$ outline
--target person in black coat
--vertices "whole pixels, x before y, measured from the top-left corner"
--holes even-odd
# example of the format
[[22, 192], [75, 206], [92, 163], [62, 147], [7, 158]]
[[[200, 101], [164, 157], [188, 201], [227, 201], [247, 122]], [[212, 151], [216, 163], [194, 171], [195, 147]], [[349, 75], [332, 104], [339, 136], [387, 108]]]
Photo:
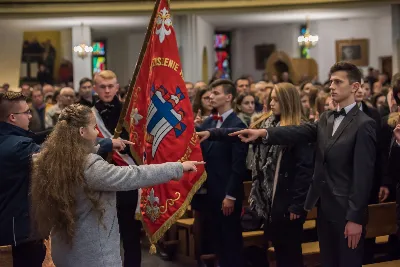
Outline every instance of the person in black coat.
[[[139, 267], [141, 264], [141, 221], [135, 219], [135, 214], [138, 203], [138, 190], [129, 190], [131, 191], [117, 192], [117, 214], [121, 237], [124, 250], [123, 262], [125, 267]], [[117, 93], [119, 89], [119, 85], [115, 73], [109, 70], [105, 70], [97, 74], [94, 79], [94, 89], [98, 95], [98, 99], [93, 108], [96, 115], [97, 125], [99, 130], [103, 136], [113, 136], [123, 107], [122, 103], [118, 99]], [[129, 161], [129, 165], [136, 165], [130, 152], [129, 146], [119, 153]], [[124, 139], [129, 139], [129, 134], [123, 127], [120, 137]], [[105, 159], [108, 157], [108, 154], [99, 154]], [[125, 159], [123, 165], [128, 165]], [[118, 165], [113, 159], [113, 164]]]
[[371, 192], [370, 197], [369, 204], [375, 204], [380, 202], [384, 202], [389, 196], [389, 189], [391, 185], [391, 181], [384, 175], [383, 166], [385, 149], [383, 149], [384, 142], [383, 139], [383, 134], [382, 119], [380, 114], [378, 110], [374, 108], [369, 106], [363, 101], [365, 97], [365, 87], [360, 87], [355, 94], [355, 100], [361, 111], [362, 111], [372, 119], [375, 121], [376, 127], [376, 138], [377, 142], [376, 151], [376, 163], [375, 167], [374, 178]]
[[[314, 149], [313, 145], [301, 143], [289, 146], [279, 146], [262, 143], [255, 143], [254, 156], [252, 163], [253, 182], [249, 200], [252, 209], [256, 211], [258, 215], [264, 217], [264, 233], [267, 241], [271, 241], [275, 249], [277, 267], [304, 267], [301, 246], [302, 242], [303, 226], [306, 216], [306, 212], [303, 207], [312, 179], [314, 167]], [[272, 114], [263, 122], [261, 127], [269, 129], [282, 125], [300, 125], [302, 115], [300, 97], [295, 87], [288, 83], [281, 83], [276, 85], [271, 94], [271, 105]], [[227, 134], [241, 129], [220, 128], [198, 133], [202, 141], [208, 137], [208, 141], [217, 141], [230, 140], [234, 142], [240, 141], [237, 137], [231, 138]]]
[[[388, 159], [386, 167], [386, 171], [385, 175], [390, 179], [395, 187], [395, 191], [397, 207], [397, 224], [398, 222], [397, 245], [400, 249], [400, 240], [399, 242], [400, 234], [400, 188], [399, 169], [398, 165], [400, 161], [400, 112], [396, 113], [398, 114], [393, 114], [398, 116], [394, 129], [387, 124], [386, 133], [388, 137], [390, 133], [392, 133], [391, 138], [387, 137], [387, 158]], [[400, 83], [396, 83], [393, 89], [393, 95], [397, 105], [400, 107]], [[397, 255], [399, 252], [397, 248]]]
[[[39, 135], [35, 134], [29, 130], [29, 122], [32, 116], [25, 97], [21, 93], [11, 92], [0, 94], [0, 168], [1, 172], [0, 179], [0, 246], [8, 245], [12, 245], [13, 263], [15, 267], [41, 267], [45, 257], [46, 249], [43, 243], [43, 239], [48, 237], [37, 236], [31, 227], [32, 225], [29, 214], [29, 200], [28, 196], [30, 180], [31, 160], [31, 156], [40, 150], [39, 142], [43, 142], [46, 136], [50, 131], [43, 132]], [[99, 142], [100, 146], [99, 152], [111, 152], [113, 148], [120, 149], [121, 141], [117, 140], [103, 139]]]
[[[243, 267], [242, 252], [243, 244], [242, 231], [240, 219], [242, 210], [242, 204], [244, 195], [243, 182], [246, 172], [246, 167], [245, 163], [247, 151], [247, 147], [244, 143], [208, 142], [201, 143], [204, 161], [207, 162], [206, 168], [207, 174], [207, 193], [203, 199], [206, 203], [205, 208], [202, 212], [206, 218], [212, 219], [204, 223], [211, 229], [213, 248], [217, 255], [221, 267]], [[207, 118], [199, 128], [204, 130], [210, 128], [228, 128], [237, 127], [241, 128], [245, 127], [242, 121], [233, 113], [232, 104], [236, 94], [235, 86], [230, 80], [216, 80], [210, 86], [212, 92], [210, 96], [211, 104], [218, 112], [218, 114]]]
[[314, 178], [305, 203], [305, 209], [310, 211], [319, 199], [318, 211], [317, 228], [321, 254], [321, 262], [324, 267], [361, 267], [363, 258], [365, 227], [367, 221], [368, 203], [372, 185], [376, 158], [376, 129], [375, 121], [362, 112], [356, 104], [354, 95], [360, 86], [361, 80], [360, 70], [353, 64], [346, 62], [338, 62], [330, 69], [330, 86], [332, 98], [338, 105], [338, 110], [323, 113], [317, 123], [310, 123], [298, 126], [292, 126], [278, 127], [266, 130], [243, 130], [232, 134], [239, 136], [243, 142], [249, 142], [260, 138], [270, 144], [291, 144], [316, 142]]

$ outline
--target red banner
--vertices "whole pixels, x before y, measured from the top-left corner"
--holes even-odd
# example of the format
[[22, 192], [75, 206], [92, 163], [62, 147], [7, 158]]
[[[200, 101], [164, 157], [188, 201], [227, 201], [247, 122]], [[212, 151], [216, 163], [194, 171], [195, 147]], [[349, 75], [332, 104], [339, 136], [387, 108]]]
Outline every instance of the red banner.
[[[140, 65], [137, 78], [130, 90], [133, 90], [123, 125], [130, 133], [130, 140], [136, 144], [132, 148], [132, 153], [137, 162], [144, 164], [150, 164], [181, 161], [202, 161], [202, 155], [194, 125], [194, 118], [191, 105], [184, 82], [175, 33], [169, 7], [167, 0], [158, 0], [156, 4], [156, 12], [153, 16], [148, 29], [150, 36], [145, 41], [144, 58]], [[186, 173], [180, 181], [172, 181], [168, 183], [143, 189], [141, 197], [141, 220], [152, 244], [156, 243], [175, 221], [183, 215], [194, 194], [206, 179], [205, 167], [200, 165], [196, 173]]]

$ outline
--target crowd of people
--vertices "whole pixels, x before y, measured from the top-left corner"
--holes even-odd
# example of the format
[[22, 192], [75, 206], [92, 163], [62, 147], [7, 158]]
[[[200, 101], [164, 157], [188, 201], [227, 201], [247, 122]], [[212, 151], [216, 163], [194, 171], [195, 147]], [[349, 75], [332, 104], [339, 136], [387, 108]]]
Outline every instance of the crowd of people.
[[[200, 255], [215, 254], [221, 267], [244, 267], [242, 225], [244, 192], [243, 181], [253, 181], [249, 199], [251, 209], [262, 220], [266, 246], [269, 240], [274, 247], [278, 267], [304, 267], [302, 252], [303, 226], [308, 210], [318, 206], [317, 224], [322, 267], [361, 267], [369, 242], [364, 240], [368, 204], [395, 201], [398, 181], [396, 163], [399, 156], [400, 132], [398, 108], [400, 104], [400, 76], [389, 77], [372, 69], [364, 76], [354, 64], [339, 62], [332, 66], [327, 83], [319, 83], [316, 78], [306, 79], [295, 85], [287, 73], [269, 78], [265, 74], [257, 83], [252, 76], [243, 76], [233, 81], [216, 77], [208, 82], [186, 82], [187, 93], [193, 107], [193, 118], [200, 141], [208, 178], [192, 200], [197, 238], [202, 239], [195, 251], [199, 266], [204, 266]], [[0, 183], [0, 245], [12, 245], [14, 266], [41, 266], [45, 251], [42, 240], [51, 235], [53, 260], [57, 266], [122, 266], [119, 243], [122, 239], [124, 266], [141, 266], [140, 222], [133, 219], [139, 197], [136, 189], [153, 184], [162, 183], [182, 176], [183, 171], [195, 171], [198, 162], [170, 163], [136, 167], [129, 150], [129, 134], [124, 129], [119, 140], [112, 139], [126, 95], [126, 88], [120, 87], [114, 72], [107, 70], [99, 73], [93, 79], [83, 78], [76, 91], [71, 86], [35, 85], [22, 84], [19, 92], [11, 91], [7, 85], [0, 87], [0, 170], [4, 170]], [[113, 149], [119, 151], [113, 155], [113, 165], [103, 161]], [[395, 236], [393, 246], [398, 246]]]

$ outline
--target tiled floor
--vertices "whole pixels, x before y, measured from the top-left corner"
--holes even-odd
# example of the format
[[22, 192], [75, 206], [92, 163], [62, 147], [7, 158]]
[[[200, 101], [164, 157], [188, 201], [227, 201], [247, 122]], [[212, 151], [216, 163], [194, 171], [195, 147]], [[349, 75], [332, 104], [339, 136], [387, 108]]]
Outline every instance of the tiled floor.
[[162, 260], [158, 255], [151, 255], [149, 254], [147, 249], [143, 249], [145, 250], [142, 250], [142, 262], [141, 267], [195, 267], [195, 265], [190, 265], [177, 262], [167, 261]]

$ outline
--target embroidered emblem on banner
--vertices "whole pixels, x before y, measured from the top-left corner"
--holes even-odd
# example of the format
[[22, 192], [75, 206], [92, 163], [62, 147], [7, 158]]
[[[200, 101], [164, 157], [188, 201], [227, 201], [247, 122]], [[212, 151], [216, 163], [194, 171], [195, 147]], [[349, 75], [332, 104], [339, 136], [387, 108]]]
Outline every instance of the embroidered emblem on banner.
[[160, 44], [161, 42], [162, 44], [166, 37], [167, 36], [171, 34], [171, 30], [170, 27], [172, 27], [172, 21], [168, 10], [164, 7], [157, 15], [156, 20], [156, 34], [159, 35]]
[[170, 94], [165, 87], [161, 85], [157, 90], [153, 84], [151, 91], [151, 95], [150, 97], [151, 101], [148, 109], [147, 118], [147, 130], [146, 141], [152, 145], [152, 157], [154, 158], [160, 144], [166, 135], [173, 129], [177, 138], [186, 130], [186, 125], [182, 121], [185, 115], [184, 111], [181, 109], [175, 110], [175, 108], [179, 102], [185, 98], [179, 87], [176, 87], [175, 94]]

